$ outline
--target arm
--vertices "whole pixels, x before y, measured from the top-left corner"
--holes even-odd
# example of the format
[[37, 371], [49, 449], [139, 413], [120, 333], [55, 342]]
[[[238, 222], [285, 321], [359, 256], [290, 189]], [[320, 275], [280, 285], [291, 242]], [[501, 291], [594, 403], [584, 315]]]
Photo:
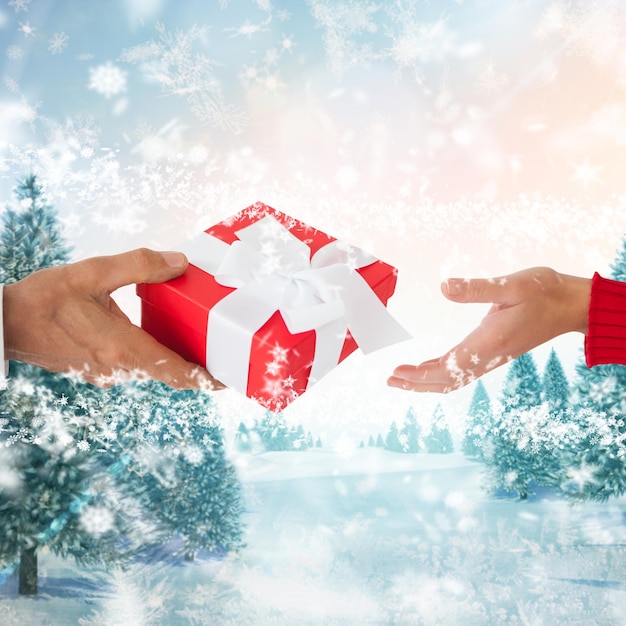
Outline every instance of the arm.
[[133, 325], [111, 297], [111, 293], [122, 286], [135, 283], [153, 283], [166, 281], [181, 275], [189, 264], [183, 253], [173, 252], [160, 253], [145, 248], [113, 256], [95, 257], [74, 263], [38, 271], [15, 283], [3, 287], [3, 319], [5, 358], [19, 360], [52, 371], [72, 373], [89, 382], [102, 387], [138, 377], [146, 377], [159, 380], [173, 387], [213, 389], [222, 387], [205, 369], [187, 361], [161, 344], [137, 326]]
[[442, 291], [449, 300], [461, 303], [475, 302], [493, 304], [479, 326], [457, 345], [440, 357], [417, 365], [400, 365], [388, 380], [389, 386], [416, 391], [445, 393], [460, 388], [493, 369], [561, 334], [572, 331], [587, 332], [592, 280], [558, 273], [550, 268], [537, 267], [528, 269], [503, 277], [488, 279], [450, 279], [442, 284]]

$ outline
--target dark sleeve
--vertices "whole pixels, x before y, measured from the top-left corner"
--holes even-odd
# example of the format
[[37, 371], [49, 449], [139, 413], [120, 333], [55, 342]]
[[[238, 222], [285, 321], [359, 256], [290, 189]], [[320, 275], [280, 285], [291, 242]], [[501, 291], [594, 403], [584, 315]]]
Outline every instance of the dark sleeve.
[[619, 364], [626, 365], [626, 282], [617, 281], [606, 279], [595, 273], [592, 279], [588, 326], [588, 330], [585, 340], [585, 357], [588, 368], [601, 364]]

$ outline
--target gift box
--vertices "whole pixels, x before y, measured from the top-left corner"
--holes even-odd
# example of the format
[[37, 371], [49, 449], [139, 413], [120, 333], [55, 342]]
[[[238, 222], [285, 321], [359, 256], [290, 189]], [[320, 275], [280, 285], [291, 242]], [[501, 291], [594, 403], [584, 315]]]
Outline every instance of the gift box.
[[216, 379], [255, 400], [272, 411], [280, 411], [360, 346], [365, 353], [409, 338], [408, 334], [391, 316], [385, 306], [395, 289], [397, 272], [394, 267], [270, 207], [261, 203], [256, 203], [175, 248], [187, 254], [190, 264], [184, 275], [165, 283], [137, 285], [142, 307], [141, 326], [159, 341], [185, 358], [206, 368]]

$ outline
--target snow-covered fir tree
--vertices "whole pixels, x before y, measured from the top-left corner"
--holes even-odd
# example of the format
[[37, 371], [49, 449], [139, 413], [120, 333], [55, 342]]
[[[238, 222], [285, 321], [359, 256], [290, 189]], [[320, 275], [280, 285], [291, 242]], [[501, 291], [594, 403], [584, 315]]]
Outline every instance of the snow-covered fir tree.
[[[67, 403], [81, 384], [71, 385], [66, 377], [17, 362], [12, 364], [7, 386], [0, 394], [0, 410], [2, 414], [2, 465], [12, 478], [12, 489], [4, 485], [0, 491], [1, 558], [6, 564], [19, 559], [20, 594], [37, 594], [37, 552], [44, 543], [54, 552], [63, 556], [71, 555], [80, 560], [105, 562], [118, 561], [122, 550], [110, 532], [92, 533], [78, 519], [89, 483], [103, 473], [94, 460], [94, 452], [88, 447], [80, 446], [82, 420]], [[10, 206], [2, 215], [3, 230], [0, 234], [0, 269], [2, 282], [15, 282], [38, 270], [69, 261], [71, 249], [62, 236], [55, 209], [46, 202], [43, 190], [35, 176], [29, 176], [18, 184], [16, 191], [17, 206]], [[111, 512], [109, 530], [114, 528], [121, 518]], [[99, 477], [104, 488], [99, 501], [107, 500], [104, 487], [107, 481]]]
[[542, 461], [529, 444], [528, 425], [532, 423], [534, 414], [542, 403], [541, 382], [534, 359], [530, 353], [526, 353], [513, 360], [509, 367], [504, 383], [500, 401], [501, 409], [494, 417], [494, 421], [484, 447], [484, 459], [486, 463], [490, 485], [493, 490], [501, 488], [518, 492], [520, 498], [525, 499], [529, 493], [529, 484], [536, 478]]
[[547, 402], [549, 410], [555, 417], [563, 413], [569, 405], [569, 397], [570, 393], [569, 384], [561, 362], [555, 350], [552, 349], [544, 370], [542, 381], [543, 400]]
[[113, 482], [113, 473], [99, 462], [98, 453], [84, 438], [89, 420], [82, 409], [75, 404], [76, 392], [69, 383], [58, 398], [52, 394], [49, 386], [20, 375], [9, 379], [0, 397], [0, 466], [4, 475], [0, 491], [0, 563], [5, 567], [19, 561], [19, 590], [21, 594], [37, 594], [38, 566], [38, 552], [43, 545], [62, 557], [72, 556], [81, 564], [121, 564], [138, 544], [129, 515], [130, 508], [116, 492]]
[[2, 231], [0, 235], [0, 282], [5, 285], [15, 282], [35, 271], [45, 268], [66, 263], [70, 260], [71, 248], [64, 239], [55, 208], [47, 203], [44, 192], [35, 175], [31, 175], [20, 181], [15, 190], [17, 202], [9, 205], [2, 215]]
[[414, 409], [411, 406], [407, 411], [402, 428], [400, 429], [398, 437], [404, 452], [411, 453], [418, 453], [421, 447], [420, 436], [420, 429]]
[[[217, 426], [214, 401], [210, 395], [200, 391], [184, 390], [174, 391], [161, 382], [134, 383], [134, 400], [142, 407], [140, 415], [146, 426], [138, 426], [134, 421], [137, 415], [117, 416], [117, 433], [114, 456], [119, 455], [123, 449], [131, 450], [130, 459], [125, 472], [118, 477], [120, 485], [134, 495], [147, 515], [156, 525], [166, 540], [178, 538], [183, 542], [182, 552], [189, 561], [200, 549], [226, 551], [236, 550], [242, 546], [242, 507], [241, 487], [232, 463], [226, 457], [221, 429]], [[110, 400], [115, 404], [123, 404], [129, 392], [128, 385], [109, 390]], [[157, 536], [157, 542], [162, 542], [163, 536]]]
[[462, 442], [462, 450], [465, 455], [469, 457], [476, 457], [482, 461], [484, 457], [483, 444], [487, 435], [490, 431], [493, 423], [493, 418], [490, 398], [482, 380], [479, 379], [476, 384], [467, 415]]
[[443, 409], [439, 403], [434, 410], [429, 431], [424, 438], [424, 445], [428, 453], [439, 454], [447, 454], [453, 452], [453, 443], [451, 435]]
[[306, 433], [302, 424], [289, 427], [281, 411], [276, 413], [267, 410], [261, 419], [256, 421], [253, 427], [249, 429], [248, 436], [252, 444], [251, 450], [266, 451], [303, 451], [313, 447], [321, 447], [321, 439], [315, 440], [311, 432]]
[[393, 421], [390, 426], [389, 430], [385, 439], [385, 448], [393, 452], [403, 452], [403, 447], [400, 441], [399, 436], [399, 430], [397, 425], [395, 421]]
[[244, 422], [240, 422], [237, 431], [235, 435], [235, 445], [236, 449], [242, 452], [248, 452], [252, 451], [252, 439], [251, 434], [247, 426]]

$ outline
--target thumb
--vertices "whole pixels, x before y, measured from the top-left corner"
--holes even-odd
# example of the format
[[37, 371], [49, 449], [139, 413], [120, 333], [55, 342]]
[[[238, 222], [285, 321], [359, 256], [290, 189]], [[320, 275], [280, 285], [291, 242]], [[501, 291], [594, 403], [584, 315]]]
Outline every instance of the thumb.
[[84, 278], [92, 285], [98, 284], [110, 293], [125, 285], [141, 283], [153, 283], [164, 282], [177, 277], [184, 273], [188, 266], [188, 261], [184, 254], [179, 252], [159, 252], [144, 248], [138, 249], [112, 256], [94, 257], [81, 262], [85, 274]]
[[508, 294], [508, 290], [506, 289], [507, 281], [502, 279], [496, 278], [485, 279], [479, 278], [468, 279], [458, 278], [450, 278], [442, 282], [441, 287], [442, 293], [450, 300], [455, 302], [466, 303], [472, 302], [477, 303], [502, 303]]

